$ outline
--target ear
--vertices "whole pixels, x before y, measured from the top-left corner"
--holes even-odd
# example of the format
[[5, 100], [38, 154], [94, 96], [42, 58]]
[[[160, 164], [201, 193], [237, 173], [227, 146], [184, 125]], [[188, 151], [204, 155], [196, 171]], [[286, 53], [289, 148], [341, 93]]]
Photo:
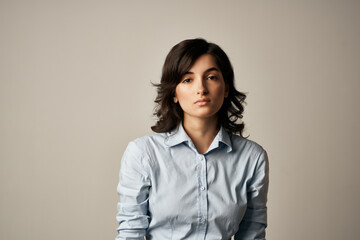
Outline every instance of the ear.
[[178, 103], [178, 99], [176, 96], [174, 97], [173, 98], [174, 103]]

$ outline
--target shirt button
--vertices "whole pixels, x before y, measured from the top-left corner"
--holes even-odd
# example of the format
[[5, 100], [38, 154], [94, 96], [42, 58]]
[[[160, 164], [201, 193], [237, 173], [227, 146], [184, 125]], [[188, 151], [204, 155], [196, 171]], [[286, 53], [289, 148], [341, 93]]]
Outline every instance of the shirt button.
[[206, 187], [202, 186], [199, 188], [203, 191], [206, 189], [204, 188]]
[[203, 218], [200, 218], [199, 222], [201, 223], [205, 223], [205, 218], [201, 217]]
[[203, 156], [198, 156], [199, 161], [200, 160], [203, 160]]

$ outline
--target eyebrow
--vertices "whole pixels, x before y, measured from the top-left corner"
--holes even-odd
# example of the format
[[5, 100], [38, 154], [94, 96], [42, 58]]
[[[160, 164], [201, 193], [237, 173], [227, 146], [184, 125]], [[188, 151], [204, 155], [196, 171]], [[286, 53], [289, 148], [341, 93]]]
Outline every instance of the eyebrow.
[[[215, 67], [212, 67], [208, 69], [203, 73], [209, 73], [207, 72], [215, 71], [219, 72], [219, 69]], [[189, 72], [187, 72], [183, 75], [193, 74], [195, 73], [191, 72], [187, 71]]]

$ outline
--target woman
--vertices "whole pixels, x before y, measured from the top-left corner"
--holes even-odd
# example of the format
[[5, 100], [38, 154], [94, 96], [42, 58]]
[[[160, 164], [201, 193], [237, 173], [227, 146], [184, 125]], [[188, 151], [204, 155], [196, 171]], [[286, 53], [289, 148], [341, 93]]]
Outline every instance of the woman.
[[159, 118], [157, 122], [151, 129], [157, 133], [131, 141], [122, 157], [118, 190], [120, 196], [117, 218], [119, 223], [117, 239], [153, 239], [158, 240], [181, 239], [229, 239], [233, 236], [237, 239], [265, 239], [265, 229], [267, 225], [267, 213], [268, 165], [266, 153], [261, 146], [241, 136], [245, 124], [237, 122], [242, 118], [244, 95], [234, 88], [234, 73], [229, 59], [219, 46], [201, 39], [191, 39], [180, 42], [172, 48], [165, 61], [160, 84], [156, 85], [158, 89], [158, 95], [155, 101], [158, 105], [155, 115]]

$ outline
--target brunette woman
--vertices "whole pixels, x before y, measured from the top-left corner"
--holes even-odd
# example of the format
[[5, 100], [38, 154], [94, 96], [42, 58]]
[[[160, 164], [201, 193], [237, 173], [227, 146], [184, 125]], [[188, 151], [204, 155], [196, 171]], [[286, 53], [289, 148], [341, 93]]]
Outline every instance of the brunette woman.
[[152, 128], [155, 133], [130, 142], [122, 158], [118, 191], [120, 198], [117, 217], [119, 223], [117, 239], [145, 239], [149, 240], [190, 239], [229, 239], [233, 236], [237, 239], [265, 239], [265, 230], [267, 223], [268, 162], [266, 153], [260, 145], [243, 137], [244, 124], [241, 122], [245, 95], [235, 89], [233, 68], [225, 52], [217, 45], [201, 39], [191, 39], [180, 42], [172, 48], [164, 63], [161, 81], [157, 86], [158, 94], [156, 99], [157, 107], [155, 114], [159, 119]]

